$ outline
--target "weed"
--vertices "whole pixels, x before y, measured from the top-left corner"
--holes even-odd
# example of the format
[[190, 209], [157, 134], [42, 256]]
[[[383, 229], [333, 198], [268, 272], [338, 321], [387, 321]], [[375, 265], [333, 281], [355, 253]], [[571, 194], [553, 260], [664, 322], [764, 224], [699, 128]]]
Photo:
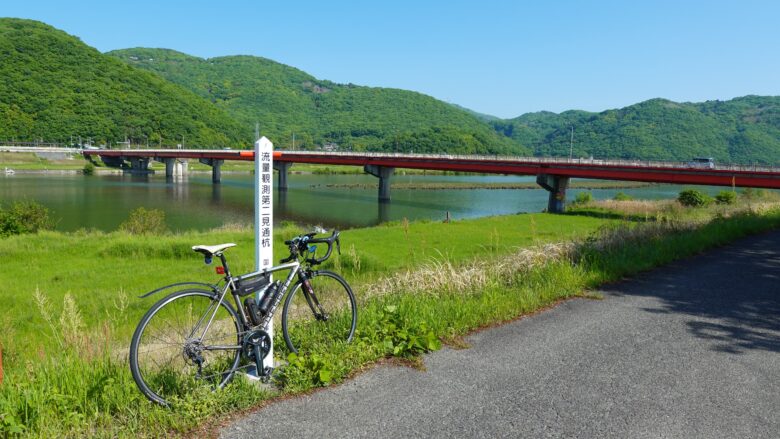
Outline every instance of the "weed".
[[581, 205], [591, 203], [594, 199], [592, 193], [590, 192], [583, 191], [578, 193], [573, 203]]
[[81, 333], [85, 326], [81, 313], [75, 302], [72, 295], [69, 293], [64, 296], [62, 309], [60, 314], [59, 323], [59, 328], [65, 347], [73, 349], [82, 350], [86, 345]]
[[348, 254], [349, 260], [351, 264], [351, 270], [353, 275], [356, 275], [361, 272], [361, 259], [357, 253], [355, 246], [352, 243], [349, 248]]
[[726, 205], [731, 205], [735, 204], [737, 200], [737, 196], [735, 192], [731, 191], [724, 190], [719, 192], [714, 198], [717, 204]]
[[165, 223], [165, 212], [159, 209], [146, 209], [143, 206], [131, 211], [128, 219], [119, 226], [120, 230], [133, 235], [160, 235], [166, 233], [168, 229]]
[[45, 294], [43, 294], [37, 287], [33, 296], [33, 297], [38, 310], [39, 314], [47, 324], [52, 332], [52, 335], [61, 349], [65, 347], [58, 325], [55, 323], [53, 311], [54, 310]]
[[276, 379], [279, 384], [283, 386], [289, 385], [293, 382], [304, 382], [314, 386], [325, 386], [331, 383], [333, 379], [333, 372], [329, 365], [325, 362], [321, 356], [317, 354], [301, 355], [290, 353], [287, 358], [288, 364], [282, 367]]
[[362, 339], [368, 343], [379, 341], [387, 355], [405, 358], [411, 358], [423, 353], [437, 350], [441, 348], [441, 342], [433, 331], [429, 330], [425, 322], [411, 322], [406, 320], [396, 305], [388, 305], [383, 307], [378, 319], [373, 322], [373, 330]]

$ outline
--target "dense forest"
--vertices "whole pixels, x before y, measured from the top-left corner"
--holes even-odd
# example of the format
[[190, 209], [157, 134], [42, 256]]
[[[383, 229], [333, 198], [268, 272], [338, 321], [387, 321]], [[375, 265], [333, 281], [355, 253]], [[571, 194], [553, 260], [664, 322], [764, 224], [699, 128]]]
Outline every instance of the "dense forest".
[[698, 156], [714, 157], [718, 162], [780, 164], [780, 97], [747, 96], [727, 101], [710, 101], [703, 103], [677, 103], [662, 99], [654, 99], [620, 109], [594, 113], [579, 111], [569, 111], [558, 114], [547, 112], [530, 113], [511, 120], [489, 121], [497, 131], [532, 149], [537, 156], [568, 156], [571, 148], [574, 157], [587, 157], [656, 160], [686, 160]]
[[500, 154], [634, 159], [687, 160], [696, 156], [714, 157], [718, 162], [780, 164], [780, 97], [747, 96], [730, 100], [699, 103], [678, 103], [663, 99], [653, 99], [630, 106], [596, 113], [574, 110], [561, 113], [536, 112], [505, 120], [476, 112], [411, 91], [334, 83], [316, 78], [300, 70], [261, 57], [233, 56], [204, 59], [165, 49], [124, 49], [103, 54], [65, 33], [37, 21], [0, 18], [0, 140], [38, 140], [66, 142], [79, 138], [108, 146], [127, 140], [135, 143], [170, 146], [183, 142], [186, 148], [249, 147], [255, 125], [280, 148], [298, 148], [334, 147], [340, 150], [470, 154]]
[[242, 126], [224, 112], [193, 93], [158, 76], [105, 55], [86, 45], [77, 38], [39, 22], [29, 20], [2, 18], [0, 24], [0, 140], [17, 140], [28, 141], [40, 139], [65, 143], [81, 137], [83, 141], [90, 139], [96, 144], [113, 144], [127, 139], [132, 142], [171, 145], [184, 142], [185, 146], [240, 146], [252, 140], [252, 128]]
[[309, 147], [331, 143], [353, 150], [369, 150], [384, 149], [384, 145], [392, 145], [392, 150], [403, 151], [430, 152], [447, 150], [451, 146], [462, 152], [476, 152], [514, 154], [531, 153], [512, 140], [498, 134], [469, 112], [419, 93], [397, 89], [366, 87], [320, 80], [300, 70], [260, 57], [236, 56], [202, 59], [171, 50], [137, 48], [114, 51], [108, 53], [134, 66], [152, 71], [175, 83], [188, 88], [228, 112], [243, 124], [253, 126], [258, 121], [263, 133], [274, 141], [277, 146], [290, 147], [295, 133], [297, 147]]

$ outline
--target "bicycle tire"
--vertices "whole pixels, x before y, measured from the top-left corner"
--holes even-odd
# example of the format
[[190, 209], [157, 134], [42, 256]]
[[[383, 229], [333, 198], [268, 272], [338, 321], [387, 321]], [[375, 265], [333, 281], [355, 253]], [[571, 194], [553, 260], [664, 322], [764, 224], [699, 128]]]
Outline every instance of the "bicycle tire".
[[[218, 297], [214, 292], [194, 289], [172, 293], [154, 304], [142, 318], [133, 335], [130, 347], [129, 362], [132, 375], [141, 392], [152, 401], [168, 407], [173, 399], [185, 397], [188, 393], [203, 385], [221, 389], [232, 377], [241, 359], [240, 339], [241, 325], [236, 312], [227, 301], [218, 304]], [[235, 346], [236, 350], [200, 350], [202, 364], [199, 368], [192, 358], [199, 337], [192, 337], [210, 320], [216, 304], [219, 308], [212, 322], [202, 347]]]
[[313, 347], [319, 345], [330, 345], [334, 343], [349, 343], [353, 339], [357, 323], [357, 310], [355, 298], [352, 290], [348, 283], [339, 275], [333, 272], [323, 270], [316, 272], [310, 279], [315, 296], [327, 315], [327, 320], [317, 319], [313, 310], [302, 289], [303, 282], [299, 280], [286, 298], [282, 314], [282, 330], [286, 346], [293, 353], [298, 353], [300, 348], [304, 346]]

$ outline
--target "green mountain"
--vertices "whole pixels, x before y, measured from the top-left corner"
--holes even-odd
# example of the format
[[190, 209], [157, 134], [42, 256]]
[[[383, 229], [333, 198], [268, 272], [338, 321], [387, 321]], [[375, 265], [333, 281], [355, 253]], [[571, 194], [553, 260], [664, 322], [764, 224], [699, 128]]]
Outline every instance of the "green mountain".
[[686, 161], [695, 156], [714, 157], [718, 162], [780, 164], [780, 97], [748, 96], [727, 101], [682, 104], [657, 98], [620, 109], [595, 113], [580, 111], [530, 113], [505, 121], [410, 91], [339, 84], [318, 79], [300, 70], [260, 57], [234, 56], [204, 59], [165, 49], [128, 49], [102, 54], [72, 36], [44, 24], [29, 20], [0, 18], [0, 139], [62, 141], [92, 138], [94, 143], [112, 144], [129, 138], [130, 142], [171, 145], [184, 142], [187, 147], [244, 147], [250, 143], [255, 122], [259, 122], [262, 132], [282, 148], [292, 146], [294, 134], [296, 148], [311, 148], [333, 142], [343, 149], [378, 151], [568, 156], [571, 146], [574, 157], [674, 160]]
[[478, 112], [454, 103], [448, 103], [456, 108], [463, 110], [474, 116], [480, 120], [486, 122], [490, 122], [502, 120], [499, 117], [483, 113]]
[[[594, 113], [579, 111], [569, 111], [558, 114], [547, 112], [529, 113], [514, 119], [490, 122], [497, 131], [530, 148], [539, 156], [568, 156], [572, 146], [574, 157], [616, 158], [648, 160], [675, 160], [686, 161], [695, 156], [714, 157], [718, 162], [780, 164], [780, 96], [771, 97], [747, 96], [727, 101], [710, 101], [702, 103], [678, 103], [662, 99], [653, 99], [620, 109]], [[572, 126], [575, 140], [571, 142]]]
[[403, 90], [339, 84], [318, 79], [300, 70], [263, 58], [248, 56], [232, 56], [204, 59], [165, 49], [134, 48], [107, 53], [136, 67], [152, 71], [177, 84], [186, 87], [230, 114], [243, 124], [251, 126], [258, 122], [262, 133], [271, 139], [277, 147], [291, 147], [294, 133], [296, 147], [307, 148], [328, 143], [337, 143], [340, 147], [361, 150], [502, 154], [526, 154], [531, 153], [509, 138], [499, 135], [487, 125], [467, 111], [419, 93]]
[[110, 144], [128, 139], [133, 142], [171, 145], [182, 142], [189, 147], [236, 147], [248, 144], [252, 138], [252, 126], [242, 126], [220, 109], [195, 94], [156, 75], [134, 67], [101, 53], [62, 31], [36, 21], [0, 17], [0, 134], [0, 140], [40, 140], [68, 142], [71, 138], [92, 138], [95, 143]]

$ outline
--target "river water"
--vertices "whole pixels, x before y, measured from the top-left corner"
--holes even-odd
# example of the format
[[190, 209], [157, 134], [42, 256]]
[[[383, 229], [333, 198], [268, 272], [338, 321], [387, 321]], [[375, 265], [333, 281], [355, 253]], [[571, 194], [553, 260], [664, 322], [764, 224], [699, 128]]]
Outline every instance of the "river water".
[[[0, 203], [5, 204], [19, 200], [34, 200], [48, 207], [57, 222], [56, 229], [64, 231], [94, 228], [107, 231], [114, 230], [128, 217], [130, 211], [138, 207], [162, 209], [166, 212], [166, 222], [172, 230], [208, 229], [231, 223], [251, 224], [253, 213], [253, 179], [248, 173], [222, 173], [222, 184], [212, 185], [210, 173], [192, 173], [179, 180], [168, 183], [162, 175], [138, 176], [126, 174], [84, 176], [72, 174], [18, 174], [0, 177]], [[344, 228], [361, 227], [406, 218], [410, 220], [426, 219], [443, 220], [448, 212], [453, 219], [542, 211], [546, 206], [548, 193], [541, 189], [460, 189], [432, 190], [392, 188], [390, 203], [378, 204], [376, 187], [361, 187], [361, 185], [376, 185], [377, 179], [367, 175], [331, 175], [291, 174], [288, 178], [289, 189], [286, 194], [274, 193], [275, 222], [290, 221], [305, 224]], [[535, 177], [518, 176], [430, 175], [395, 175], [391, 183], [455, 182], [466, 183], [500, 183], [533, 182]], [[639, 188], [590, 190], [596, 199], [608, 199], [621, 191], [641, 199], [675, 198], [683, 187], [672, 185], [653, 185]], [[572, 189], [567, 192], [568, 199], [572, 201], [581, 190]], [[704, 188], [709, 193], [718, 192], [719, 188]]]

